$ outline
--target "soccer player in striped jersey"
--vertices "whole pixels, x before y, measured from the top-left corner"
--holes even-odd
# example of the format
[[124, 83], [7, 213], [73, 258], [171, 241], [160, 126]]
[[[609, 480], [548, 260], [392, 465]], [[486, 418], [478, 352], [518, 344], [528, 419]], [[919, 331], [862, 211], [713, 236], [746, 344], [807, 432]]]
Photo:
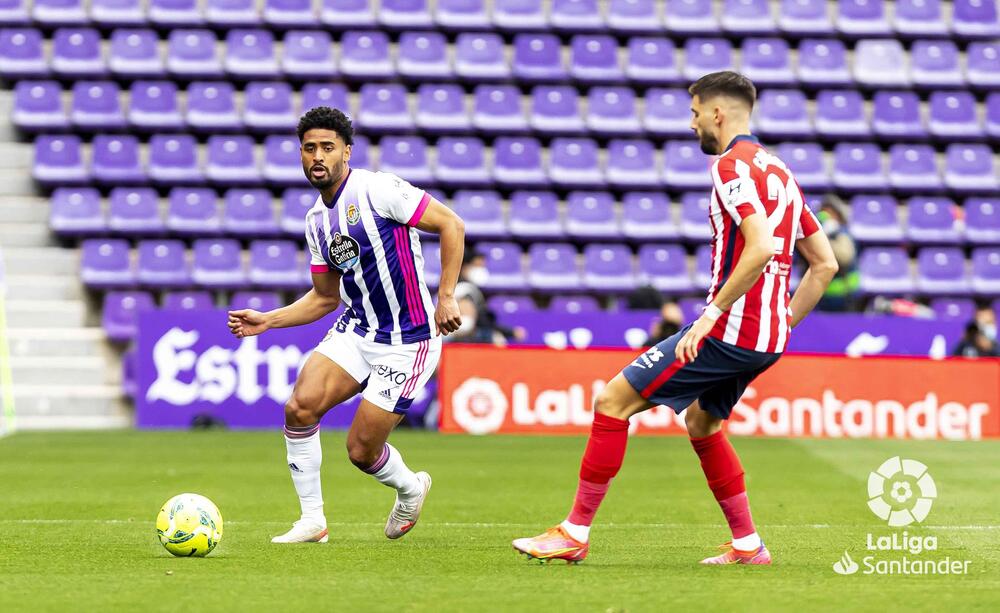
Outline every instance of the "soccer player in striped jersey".
[[[692, 446], [699, 457], [706, 479], [729, 525], [732, 537], [720, 554], [701, 560], [705, 564], [770, 564], [772, 558], [753, 525], [740, 460], [721, 427], [750, 382], [779, 359], [786, 346], [790, 331], [815, 307], [837, 270], [834, 254], [786, 164], [761, 146], [748, 127], [757, 92], [751, 82], [738, 73], [726, 71], [705, 75], [688, 89], [692, 96], [692, 125], [705, 153], [718, 156], [711, 169], [713, 185], [708, 219], [713, 233], [713, 279], [706, 306], [699, 319], [637, 357], [618, 374], [596, 398], [594, 422], [582, 462], [576, 498], [567, 520], [539, 536], [514, 540], [513, 547], [531, 557], [579, 562], [588, 554], [590, 526], [612, 480], [621, 466], [627, 444], [629, 417], [657, 405], [664, 405], [679, 413], [686, 409], [685, 419]], [[793, 297], [788, 296], [793, 249], [797, 248], [809, 266]]]
[[[347, 451], [352, 464], [396, 491], [396, 501], [388, 517], [384, 532], [391, 540], [405, 535], [416, 524], [432, 481], [426, 472], [413, 473], [387, 439], [436, 368], [441, 353], [441, 336], [457, 330], [461, 320], [454, 292], [463, 257], [465, 225], [455, 213], [422, 190], [391, 174], [349, 167], [354, 133], [350, 119], [338, 110], [320, 106], [305, 113], [298, 125], [303, 170], [320, 197], [306, 216], [306, 239], [310, 250], [313, 289], [291, 305], [265, 313], [249, 310], [230, 311], [228, 325], [237, 338], [260, 334], [269, 329], [309, 324], [335, 311], [342, 299], [347, 307], [303, 366], [285, 408], [285, 434], [288, 467], [300, 502], [301, 516], [287, 533], [272, 538], [275, 543], [327, 542], [328, 536], [320, 479], [322, 452], [319, 436], [320, 419], [328, 410], [363, 391], [363, 398], [347, 436]], [[441, 276], [436, 308], [426, 285], [418, 229], [441, 236]]]

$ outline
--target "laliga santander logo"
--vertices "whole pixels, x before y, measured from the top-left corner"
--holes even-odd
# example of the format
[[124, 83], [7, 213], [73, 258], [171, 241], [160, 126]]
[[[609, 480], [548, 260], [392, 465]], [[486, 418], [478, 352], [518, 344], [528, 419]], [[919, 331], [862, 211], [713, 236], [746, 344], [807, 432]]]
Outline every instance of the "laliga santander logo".
[[502, 425], [508, 409], [508, 401], [506, 395], [498, 383], [490, 379], [478, 378], [470, 378], [455, 390], [452, 397], [453, 411], [453, 416], [457, 424], [470, 434], [481, 435], [497, 431]]
[[876, 471], [870, 473], [868, 481], [868, 505], [874, 514], [883, 520], [888, 520], [888, 525], [892, 527], [906, 526], [914, 522], [921, 522], [926, 518], [937, 495], [936, 486], [925, 465], [918, 461], [895, 456], [885, 461]]

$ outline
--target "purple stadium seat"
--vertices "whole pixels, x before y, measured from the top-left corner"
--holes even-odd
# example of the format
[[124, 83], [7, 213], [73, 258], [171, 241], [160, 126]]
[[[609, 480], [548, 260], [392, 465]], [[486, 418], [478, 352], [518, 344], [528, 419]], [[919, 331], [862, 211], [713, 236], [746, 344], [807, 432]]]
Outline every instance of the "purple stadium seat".
[[108, 289], [125, 288], [133, 286], [135, 282], [135, 272], [131, 262], [129, 245], [127, 241], [119, 239], [89, 239], [81, 242], [81, 279], [86, 286], [97, 289]]
[[598, 4], [597, 0], [553, 0], [549, 16], [549, 24], [554, 30], [566, 32], [594, 32], [604, 29], [604, 22], [601, 9]]
[[709, 194], [702, 192], [692, 192], [681, 195], [681, 234], [687, 241], [702, 242], [712, 239], [712, 231], [709, 222]]
[[596, 313], [601, 311], [600, 304], [596, 297], [587, 295], [557, 295], [552, 297], [547, 310], [548, 312], [572, 315], [582, 313]]
[[618, 239], [621, 234], [613, 196], [609, 192], [586, 191], [575, 191], [568, 194], [565, 221], [566, 233], [570, 238], [583, 241], [609, 239]]
[[599, 157], [599, 149], [596, 142], [590, 139], [570, 138], [555, 138], [550, 145], [549, 176], [552, 182], [559, 186], [571, 188], [578, 187], [596, 187], [604, 183]]
[[715, 16], [712, 2], [704, 0], [667, 0], [665, 7], [665, 21], [668, 31], [684, 35], [701, 35], [718, 33], [720, 28]]
[[533, 312], [538, 310], [534, 300], [529, 296], [523, 296], [498, 294], [490, 297], [487, 301], [488, 308], [500, 316], [520, 313]]
[[693, 282], [696, 290], [706, 291], [711, 287], [713, 279], [712, 260], [712, 245], [708, 244], [703, 244], [696, 249], [695, 254], [695, 268], [693, 278]]
[[890, 147], [889, 156], [888, 176], [890, 185], [896, 192], [917, 193], [935, 193], [941, 191], [943, 186], [937, 166], [934, 149], [928, 145], [919, 145], [897, 144]]
[[921, 249], [917, 256], [917, 288], [920, 293], [927, 295], [955, 295], [968, 294], [970, 287], [965, 271], [965, 258], [960, 248], [953, 247], [943, 248], [930, 247]]
[[446, 137], [440, 139], [437, 144], [437, 160], [434, 173], [438, 183], [446, 186], [480, 187], [492, 185], [491, 173], [486, 161], [485, 148], [481, 140], [477, 138], [466, 138]]
[[150, 235], [162, 234], [164, 230], [164, 224], [160, 215], [156, 192], [148, 188], [140, 188], [132, 189], [119, 187], [111, 190], [109, 198], [108, 227], [112, 232], [129, 236]]
[[146, 182], [146, 176], [140, 158], [139, 142], [136, 137], [129, 135], [100, 135], [95, 136], [92, 145], [92, 157], [91, 170], [93, 178], [100, 183], [119, 185], [128, 184], [140, 184]]
[[279, 292], [253, 291], [236, 291], [231, 297], [229, 303], [229, 308], [233, 310], [250, 309], [265, 312], [279, 308], [285, 304]]
[[607, 35], [581, 35], [573, 36], [570, 47], [570, 75], [574, 80], [585, 83], [605, 83], [618, 82], [623, 79], [623, 73], [618, 60], [618, 47], [614, 37]]
[[817, 134], [830, 138], [859, 137], [865, 137], [871, 134], [869, 122], [865, 115], [864, 100], [860, 92], [853, 90], [823, 90], [817, 93], [815, 124]]
[[860, 289], [863, 293], [871, 295], [895, 295], [913, 293], [915, 286], [910, 269], [910, 263], [905, 251], [899, 247], [891, 247], [879, 248], [873, 247], [862, 251], [859, 258]]
[[187, 78], [219, 78], [223, 76], [223, 70], [216, 48], [218, 41], [214, 33], [209, 30], [201, 29], [175, 29], [170, 32], [168, 43], [167, 68], [173, 76]]
[[638, 264], [640, 281], [645, 284], [651, 285], [660, 291], [670, 294], [680, 294], [689, 292], [694, 289], [688, 269], [686, 253], [681, 246], [673, 244], [650, 244], [640, 247], [638, 254]]
[[507, 85], [503, 86], [481, 85], [476, 87], [474, 94], [474, 106], [472, 118], [473, 125], [477, 130], [488, 133], [522, 133], [528, 131], [528, 122], [522, 104], [519, 90], [514, 86]]
[[499, 242], [483, 242], [476, 245], [476, 250], [484, 256], [489, 277], [483, 285], [483, 289], [494, 291], [522, 291], [526, 290], [523, 262], [523, 251], [519, 246], [513, 243]]
[[662, 15], [657, 0], [610, 0], [607, 6], [607, 12], [606, 21], [609, 29], [616, 33], [637, 34], [657, 33], [662, 27]]
[[186, 134], [168, 135], [156, 134], [150, 139], [148, 173], [150, 178], [156, 183], [162, 185], [196, 185], [202, 183], [204, 179], [198, 157], [198, 150], [197, 143], [194, 137]]
[[159, 78], [165, 75], [164, 63], [159, 51], [156, 33], [149, 29], [123, 29], [115, 29], [111, 34], [110, 49], [108, 61], [108, 67], [115, 76], [135, 78]]
[[915, 243], [932, 244], [956, 244], [962, 241], [962, 232], [957, 220], [957, 212], [955, 203], [948, 198], [911, 197], [907, 202], [908, 215], [908, 238]]
[[166, 226], [171, 234], [185, 236], [201, 236], [218, 234], [221, 230], [221, 219], [216, 201], [216, 195], [214, 190], [203, 188], [192, 189], [186, 188], [175, 188], [170, 191]]
[[684, 315], [684, 323], [690, 323], [694, 321], [699, 317], [706, 306], [706, 302], [705, 298], [682, 298], [678, 303]]
[[246, 79], [270, 79], [277, 78], [280, 74], [280, 69], [275, 53], [274, 38], [271, 32], [261, 29], [233, 29], [228, 32], [225, 41], [224, 67], [226, 72], [231, 78]]
[[1000, 92], [994, 92], [987, 96], [985, 103], [985, 134], [994, 142], [1000, 140]]
[[816, 35], [833, 34], [834, 30], [833, 25], [828, 13], [826, 0], [782, 0], [778, 10], [780, 28], [783, 32], [796, 35]]
[[434, 20], [439, 29], [455, 31], [472, 30], [486, 30], [491, 28], [490, 17], [485, 0], [438, 0], [435, 4]]
[[1000, 248], [994, 247], [983, 247], [972, 250], [972, 275], [971, 282], [973, 291], [978, 294], [994, 296], [1000, 295]]
[[998, 21], [998, 8], [995, 1], [987, 0], [954, 0], [951, 27], [954, 34], [962, 38], [994, 38], [1000, 36], [1000, 21]]
[[197, 27], [202, 25], [204, 21], [197, 0], [150, 0], [147, 17], [150, 22], [155, 25], [168, 28], [175, 27]]
[[102, 316], [102, 327], [110, 340], [116, 342], [126, 342], [132, 340], [137, 333], [138, 319], [138, 312], [155, 309], [155, 304], [152, 297], [148, 292], [138, 291], [113, 291], [106, 293], [103, 299]]
[[684, 45], [685, 57], [683, 72], [684, 77], [690, 80], [695, 80], [706, 74], [723, 70], [735, 69], [732, 46], [730, 42], [724, 39], [704, 38], [691, 38]]
[[345, 32], [341, 40], [340, 71], [347, 76], [368, 79], [388, 78], [394, 75], [394, 66], [389, 54], [389, 40], [385, 32], [371, 31]]
[[413, 122], [408, 105], [407, 92], [404, 86], [399, 84], [388, 84], [366, 83], [360, 88], [360, 101], [357, 122], [367, 133], [404, 132], [412, 130]]
[[285, 33], [283, 40], [283, 51], [281, 63], [281, 70], [286, 76], [301, 79], [308, 79], [320, 76], [327, 77], [335, 75], [337, 68], [332, 51], [334, 47], [330, 34], [324, 31], [310, 30], [292, 30]]
[[943, 17], [941, 0], [897, 0], [894, 4], [893, 26], [896, 33], [904, 37], [933, 36], [946, 36], [948, 29], [948, 23]]
[[19, 81], [15, 87], [13, 110], [11, 118], [13, 124], [23, 131], [40, 131], [65, 130], [69, 124], [61, 99], [62, 88], [56, 81]]
[[298, 260], [300, 250], [296, 242], [285, 240], [255, 240], [250, 245], [250, 262], [249, 279], [252, 285], [268, 289], [294, 289], [300, 285], [302, 267]]
[[138, 243], [138, 281], [142, 286], [157, 288], [182, 288], [190, 285], [191, 280], [189, 266], [186, 259], [184, 242], [178, 240], [145, 240]]
[[350, 115], [350, 111], [347, 88], [343, 84], [337, 83], [328, 84], [324, 83], [306, 83], [301, 90], [301, 109], [303, 113], [315, 107], [324, 106], [339, 109]]
[[529, 263], [528, 272], [528, 284], [532, 289], [550, 292], [573, 291], [580, 289], [581, 281], [576, 249], [572, 245], [564, 243], [543, 243], [533, 243], [528, 250]]
[[680, 71], [677, 62], [675, 43], [670, 39], [658, 37], [632, 37], [628, 43], [628, 58], [626, 62], [625, 73], [630, 80], [637, 83], [661, 85], [673, 84], [681, 80]]
[[669, 199], [664, 193], [656, 191], [649, 192], [630, 192], [625, 194], [622, 200], [623, 204], [622, 217], [622, 234], [625, 238], [635, 241], [645, 241], [676, 240], [680, 239], [680, 232], [674, 221]]
[[654, 146], [651, 142], [644, 140], [622, 140], [609, 141], [606, 168], [606, 174], [607, 182], [613, 186], [625, 188], [650, 188], [660, 186], [660, 175], [656, 159], [656, 154]]
[[766, 138], [775, 139], [797, 139], [811, 137], [813, 133], [812, 124], [808, 112], [807, 101], [804, 93], [798, 90], [785, 90], [767, 89], [759, 95], [755, 117], [756, 131]]
[[866, 39], [858, 41], [854, 51], [854, 77], [859, 85], [872, 87], [905, 87], [910, 85], [908, 57], [900, 41], [892, 39]]
[[193, 245], [193, 263], [192, 278], [196, 284], [204, 287], [229, 288], [238, 288], [244, 286], [246, 281], [246, 274], [242, 263], [240, 247], [238, 241], [231, 239], [197, 239]]
[[100, 78], [106, 75], [105, 61], [102, 55], [100, 34], [96, 30], [87, 28], [63, 28], [55, 31], [52, 40], [52, 59], [50, 65], [55, 74], [68, 79]]
[[236, 130], [243, 126], [243, 122], [237, 110], [235, 89], [231, 83], [218, 81], [220, 82], [195, 82], [190, 84], [187, 91], [187, 104], [186, 123], [194, 130], [207, 132], [216, 131]]
[[958, 321], [964, 323], [972, 320], [974, 316], [976, 308], [975, 302], [971, 299], [967, 298], [935, 298], [930, 301], [930, 306], [935, 313], [936, 318], [944, 320]]
[[548, 185], [548, 176], [542, 159], [540, 143], [534, 138], [524, 138], [501, 137], [494, 142], [494, 180], [502, 185], [516, 187], [539, 187]]
[[246, 189], [234, 188], [226, 191], [224, 198], [223, 229], [227, 234], [235, 236], [264, 236], [277, 235], [279, 231], [272, 208], [270, 191], [263, 189]]
[[886, 139], [924, 139], [926, 135], [920, 110], [920, 100], [914, 92], [884, 91], [879, 91], [874, 94], [873, 103], [872, 126], [875, 134]]
[[995, 88], [1000, 87], [1000, 42], [974, 42], [969, 44], [966, 51], [966, 76], [968, 83], [974, 87], [985, 88]]
[[205, 19], [208, 24], [219, 28], [242, 27], [255, 27], [261, 25], [261, 17], [257, 7], [257, 3], [253, 0], [206, 0], [205, 9]]
[[531, 93], [531, 101], [530, 124], [535, 131], [545, 134], [577, 134], [585, 131], [585, 126], [576, 89], [568, 86], [535, 86]]
[[145, 9], [141, 0], [91, 0], [89, 13], [92, 22], [97, 25], [107, 27], [143, 26], [147, 23]]
[[982, 136], [983, 130], [976, 113], [976, 100], [970, 92], [962, 91], [935, 91], [930, 94], [929, 103], [928, 130], [931, 135], [942, 140], [962, 139], [967, 140], [979, 140]]
[[273, 28], [299, 28], [316, 27], [316, 16], [313, 9], [311, 0], [264, 0], [263, 18], [266, 23]]
[[[841, 41], [830, 39], [804, 39], [799, 42], [798, 49], [798, 73], [799, 81], [806, 85], [820, 87], [847, 85], [852, 84], [851, 72], [848, 67], [847, 52], [846, 48]], [[825, 8], [825, 2], [820, 2], [821, 5]]]
[[76, 0], [34, 0], [32, 15], [35, 22], [42, 26], [50, 27], [67, 26], [77, 26], [86, 25], [88, 17], [84, 4]]
[[836, 26], [840, 33], [851, 38], [889, 36], [891, 32], [890, 26], [882, 0], [837, 0], [838, 14], [836, 21]]
[[699, 146], [693, 141], [671, 141], [666, 143], [664, 150], [664, 180], [666, 184], [676, 189], [686, 190], [693, 189], [707, 189], [711, 186], [710, 167], [710, 162], [707, 156], [702, 153]]
[[49, 69], [44, 50], [42, 33], [37, 30], [31, 29], [12, 29], [0, 29], [0, 77], [7, 79], [30, 78], [40, 78], [48, 75]]
[[129, 98], [129, 107], [127, 117], [130, 127], [142, 130], [178, 131], [186, 124], [179, 108], [176, 84], [169, 81], [134, 81], [131, 86]]
[[262, 132], [279, 132], [285, 134], [293, 132], [298, 120], [298, 116], [293, 105], [293, 94], [290, 84], [283, 82], [252, 82], [247, 84], [244, 94], [244, 113], [243, 117], [245, 125], [253, 131]]
[[352, 150], [350, 163], [352, 167], [370, 169], [374, 169], [373, 162], [370, 161], [369, 152], [371, 146], [367, 137], [355, 135]]
[[542, 0], [494, 0], [492, 15], [495, 27], [502, 30], [522, 32], [532, 30], [540, 30], [548, 28], [548, 22]]
[[109, 81], [76, 81], [73, 86], [70, 116], [70, 120], [77, 129], [83, 131], [116, 131], [125, 128], [125, 118], [119, 102], [120, 90], [116, 83]]
[[215, 308], [215, 302], [210, 292], [206, 291], [170, 291], [164, 293], [162, 299], [162, 308], [165, 310], [185, 310], [189, 311], [208, 310]]
[[769, 4], [766, 0], [726, 0], [723, 5], [721, 23], [724, 30], [741, 35], [766, 34], [775, 34], [777, 29]]
[[945, 183], [948, 188], [954, 191], [966, 193], [996, 192], [1000, 188], [997, 179], [992, 150], [986, 145], [964, 144], [953, 144], [948, 146], [946, 150]]
[[455, 62], [454, 73], [461, 78], [471, 80], [484, 80], [507, 79], [510, 74], [510, 68], [506, 59], [503, 40], [498, 34], [484, 33], [463, 32], [457, 36], [455, 44]]
[[646, 132], [658, 136], [675, 137], [691, 135], [690, 124], [691, 120], [690, 105], [690, 96], [684, 89], [676, 88], [650, 88], [645, 95], [645, 112], [643, 118], [643, 126]]
[[881, 153], [877, 145], [866, 143], [849, 143], [841, 142], [836, 145], [833, 152], [833, 183], [839, 189], [850, 191], [881, 190], [886, 188], [887, 184], [883, 171]]
[[496, 191], [486, 191], [458, 190], [451, 200], [451, 205], [454, 211], [461, 217], [465, 224], [466, 236], [475, 240], [504, 238], [508, 235], [501, 197]]
[[279, 224], [284, 234], [300, 238], [306, 230], [305, 217], [308, 212], [315, 204], [317, 200], [317, 194], [315, 190], [304, 188], [291, 188], [284, 190], [282, 197], [282, 209]]
[[962, 87], [965, 83], [960, 64], [960, 55], [957, 46], [951, 41], [918, 40], [913, 43], [910, 53], [911, 63], [910, 70], [912, 84], [918, 87], [936, 88], [953, 86]]
[[851, 200], [850, 231], [852, 235], [858, 242], [871, 243], [891, 244], [901, 242], [903, 238], [903, 232], [898, 219], [896, 200], [890, 197], [882, 196], [856, 195]]
[[211, 182], [224, 185], [257, 184], [261, 183], [261, 175], [258, 169], [255, 157], [254, 140], [248, 136], [237, 136], [215, 135], [208, 139], [206, 149], [207, 156], [206, 176]]
[[783, 143], [777, 147], [777, 155], [789, 166], [801, 188], [807, 193], [812, 192], [820, 192], [828, 190], [830, 185], [825, 156], [821, 145], [817, 143]]
[[965, 200], [963, 208], [965, 212], [965, 237], [970, 243], [979, 244], [1000, 244], [1000, 198], [985, 198], [973, 197]]
[[593, 132], [598, 134], [623, 136], [632, 135], [638, 135], [641, 131], [641, 126], [637, 110], [634, 91], [627, 87], [596, 87], [589, 90], [586, 118], [587, 127]]
[[351, 28], [370, 28], [376, 25], [375, 14], [371, 0], [323, 0], [320, 17], [321, 22], [325, 25], [343, 30]]
[[519, 238], [542, 239], [554, 239], [564, 237], [564, 228], [557, 197], [553, 192], [537, 192], [517, 191], [511, 195], [509, 228], [511, 233]]
[[268, 136], [265, 140], [263, 150], [263, 176], [268, 183], [283, 186], [300, 186], [306, 183], [302, 168], [299, 143], [297, 137], [276, 134]]
[[386, 28], [394, 30], [409, 29], [428, 29], [434, 27], [433, 19], [426, 0], [381, 0], [378, 16], [379, 23]]
[[433, 181], [433, 172], [428, 159], [426, 139], [416, 137], [385, 136], [379, 143], [380, 159], [379, 170], [400, 176], [417, 185], [427, 185]]
[[49, 226], [57, 235], [64, 236], [97, 235], [103, 233], [106, 229], [106, 223], [101, 209], [100, 194], [95, 188], [56, 188], [51, 197]]
[[83, 162], [81, 150], [82, 146], [79, 137], [74, 135], [43, 135], [35, 139], [35, 152], [33, 168], [33, 176], [36, 181], [43, 186], [63, 185], [78, 185], [88, 182], [90, 178], [90, 172]]
[[636, 283], [632, 253], [627, 246], [619, 244], [590, 244], [585, 247], [583, 253], [583, 286], [590, 291], [600, 292], [621, 293], [628, 292], [636, 288]]
[[434, 84], [421, 84], [417, 91], [415, 118], [416, 125], [421, 131], [435, 133], [465, 133], [471, 131], [472, 125], [465, 107], [464, 91], [460, 85]]
[[424, 258], [424, 268], [423, 272], [425, 281], [428, 286], [432, 291], [436, 289], [440, 282], [441, 271], [440, 252], [440, 245], [435, 242], [430, 242], [424, 241], [422, 244], [422, 250]]
[[[793, 68], [789, 46], [785, 40], [778, 38], [749, 38], [744, 40], [741, 49], [742, 73], [753, 81], [758, 87], [770, 85], [779, 86], [787, 86], [796, 83], [796, 75]], [[749, 0], [757, 3], [761, 0]]]
[[443, 34], [435, 32], [403, 32], [399, 38], [397, 57], [397, 72], [403, 77], [418, 80], [424, 79], [447, 78], [453, 74], [448, 56], [447, 41]]
[[551, 34], [528, 34], [522, 33], [515, 35], [512, 64], [512, 73], [515, 78], [525, 81], [560, 81], [566, 79], [566, 74], [561, 55], [561, 46], [558, 38]]

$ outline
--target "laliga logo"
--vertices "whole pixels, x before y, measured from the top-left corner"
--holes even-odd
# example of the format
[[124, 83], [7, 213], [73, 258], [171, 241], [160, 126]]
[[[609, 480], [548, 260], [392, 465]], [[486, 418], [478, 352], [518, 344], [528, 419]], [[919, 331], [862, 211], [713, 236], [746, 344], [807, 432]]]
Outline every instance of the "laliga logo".
[[887, 460], [875, 471], [870, 473], [868, 481], [868, 505], [874, 514], [883, 520], [888, 520], [888, 525], [892, 527], [906, 526], [914, 522], [921, 522], [926, 518], [937, 495], [936, 486], [925, 465], [915, 460], [905, 459], [895, 456]]
[[471, 434], [481, 435], [494, 432], [500, 428], [507, 413], [508, 407], [507, 397], [499, 384], [492, 380], [481, 378], [470, 378], [455, 390], [452, 397], [454, 418], [458, 425]]

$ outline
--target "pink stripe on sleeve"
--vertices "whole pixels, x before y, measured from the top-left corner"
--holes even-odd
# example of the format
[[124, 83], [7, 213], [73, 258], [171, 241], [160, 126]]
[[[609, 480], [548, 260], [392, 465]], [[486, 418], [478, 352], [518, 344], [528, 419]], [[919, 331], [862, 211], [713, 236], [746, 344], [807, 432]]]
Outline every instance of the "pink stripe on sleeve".
[[421, 219], [429, 203], [431, 197], [429, 193], [424, 192], [424, 194], [411, 218], [407, 223], [408, 226], [416, 226]]
[[311, 264], [310, 269], [311, 273], [322, 273], [329, 272], [329, 266], [325, 264]]

